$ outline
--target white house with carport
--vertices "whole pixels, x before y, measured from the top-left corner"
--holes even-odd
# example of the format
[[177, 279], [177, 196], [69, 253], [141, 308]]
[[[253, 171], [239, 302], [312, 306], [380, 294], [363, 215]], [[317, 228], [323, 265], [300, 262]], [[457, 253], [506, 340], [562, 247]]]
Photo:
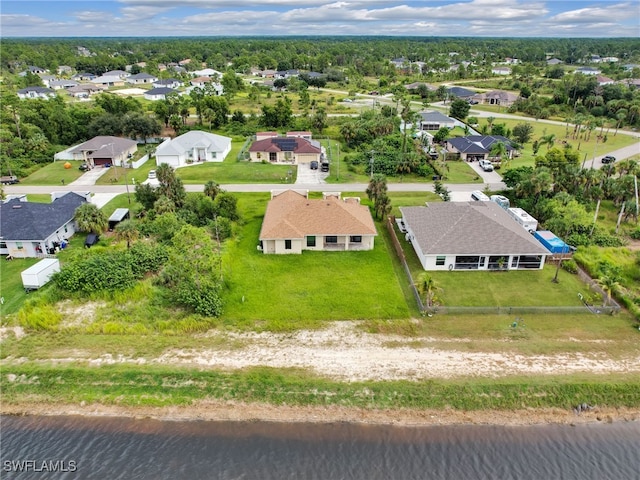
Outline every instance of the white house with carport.
[[28, 258], [41, 257], [48, 253], [52, 253], [76, 232], [76, 225], [74, 220], [75, 210], [81, 205], [87, 201], [86, 197], [72, 192], [66, 192], [61, 196], [53, 199], [52, 203], [42, 203], [23, 201], [15, 199], [0, 204], [0, 254], [16, 258]]
[[156, 164], [160, 166], [163, 162], [174, 168], [182, 167], [204, 162], [222, 162], [231, 149], [231, 138], [198, 130], [192, 130], [173, 139], [165, 140], [156, 150]]
[[24, 99], [47, 99], [55, 97], [55, 93], [54, 90], [44, 87], [37, 86], [33, 87], [29, 87], [22, 89], [18, 90], [17, 94], [19, 98]]
[[137, 85], [142, 84], [152, 84], [159, 79], [155, 76], [147, 73], [141, 72], [141, 73], [130, 75], [126, 80], [128, 83]]
[[424, 111], [419, 113], [420, 119], [418, 131], [437, 131], [441, 128], [445, 127], [449, 129], [453, 129], [456, 123], [455, 119], [449, 117], [437, 111]]
[[400, 207], [403, 221], [407, 231], [406, 238], [412, 245], [423, 268], [428, 271], [445, 270], [523, 270], [542, 269], [549, 251], [545, 248], [530, 234], [516, 223], [503, 208], [494, 202], [444, 202], [440, 203], [429, 203], [425, 206], [411, 207]]

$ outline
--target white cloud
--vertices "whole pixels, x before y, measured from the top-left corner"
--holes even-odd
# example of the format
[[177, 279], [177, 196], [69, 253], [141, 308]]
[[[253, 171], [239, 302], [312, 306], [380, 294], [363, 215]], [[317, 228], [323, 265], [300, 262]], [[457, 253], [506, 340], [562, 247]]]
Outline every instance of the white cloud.
[[550, 22], [558, 24], [565, 24], [601, 22], [603, 19], [609, 22], [618, 20], [621, 21], [631, 18], [635, 18], [637, 23], [640, 18], [640, 4], [622, 3], [621, 4], [611, 5], [607, 7], [591, 7], [568, 11], [555, 15], [549, 19]]

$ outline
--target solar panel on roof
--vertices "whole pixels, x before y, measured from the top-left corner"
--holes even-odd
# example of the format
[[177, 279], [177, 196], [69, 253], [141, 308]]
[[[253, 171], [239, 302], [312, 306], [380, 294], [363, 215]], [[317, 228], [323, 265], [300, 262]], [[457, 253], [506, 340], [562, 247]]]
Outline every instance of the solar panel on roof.
[[281, 150], [286, 151], [291, 151], [295, 150], [297, 143], [296, 139], [284, 138], [274, 138], [273, 137], [272, 142], [277, 144], [280, 148]]

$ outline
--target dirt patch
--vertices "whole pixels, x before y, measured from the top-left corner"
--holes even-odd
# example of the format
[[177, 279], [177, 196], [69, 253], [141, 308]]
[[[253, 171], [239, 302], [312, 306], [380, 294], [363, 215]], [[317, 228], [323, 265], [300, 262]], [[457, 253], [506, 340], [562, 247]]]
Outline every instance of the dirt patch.
[[18, 339], [22, 338], [26, 334], [23, 328], [18, 326], [12, 327], [0, 327], [0, 343], [11, 335]]
[[395, 335], [368, 334], [358, 329], [356, 322], [335, 322], [325, 329], [281, 334], [268, 332], [226, 333], [227, 339], [237, 347], [226, 349], [223, 344], [214, 349], [172, 349], [153, 359], [149, 363], [215, 368], [232, 370], [258, 366], [306, 369], [320, 375], [344, 381], [420, 380], [434, 378], [477, 377], [500, 377], [525, 374], [570, 374], [584, 372], [599, 374], [640, 372], [640, 355], [615, 360], [599, 353], [580, 353], [545, 355], [526, 355], [504, 352], [466, 352], [457, 350], [454, 342], [448, 350], [441, 340], [430, 337], [409, 338]]
[[0, 413], [11, 415], [81, 415], [85, 416], [147, 418], [169, 421], [202, 420], [207, 421], [250, 421], [308, 423], [324, 423], [347, 422], [351, 423], [408, 426], [445, 425], [463, 424], [470, 425], [497, 425], [582, 424], [599, 422], [610, 423], [617, 421], [640, 421], [640, 413], [637, 409], [619, 408], [597, 408], [578, 414], [572, 411], [554, 408], [544, 409], [527, 409], [507, 411], [481, 410], [477, 411], [443, 410], [419, 410], [405, 409], [381, 410], [332, 406], [325, 407], [315, 406], [276, 406], [267, 404], [215, 401], [200, 401], [188, 406], [154, 407], [129, 407], [88, 404], [57, 405], [34, 403], [27, 403], [12, 405], [4, 403], [0, 409]]
[[87, 302], [80, 304], [75, 304], [69, 300], [65, 300], [58, 304], [58, 311], [63, 315], [64, 319], [60, 326], [65, 327], [71, 327], [90, 324], [95, 321], [96, 313], [97, 309], [106, 305], [106, 302]]

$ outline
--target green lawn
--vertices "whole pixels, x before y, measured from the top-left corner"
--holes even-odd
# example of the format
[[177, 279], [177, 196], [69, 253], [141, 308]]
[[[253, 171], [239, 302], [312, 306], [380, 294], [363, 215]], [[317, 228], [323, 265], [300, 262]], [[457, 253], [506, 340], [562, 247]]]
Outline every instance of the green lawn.
[[[223, 260], [227, 290], [224, 295], [225, 311], [223, 318], [225, 323], [256, 325], [271, 329], [288, 329], [316, 325], [325, 320], [380, 318], [408, 318], [409, 310], [393, 268], [388, 249], [381, 236], [377, 237], [374, 250], [366, 252], [305, 252], [301, 255], [265, 255], [256, 249], [263, 214], [268, 195], [251, 195], [254, 205], [243, 213], [246, 222], [238, 240], [227, 247]], [[247, 198], [243, 195], [243, 205]], [[256, 202], [256, 196], [262, 200]]]
[[445, 306], [581, 306], [578, 293], [589, 296], [589, 289], [581, 282], [577, 276], [568, 273], [561, 269], [559, 273], [559, 283], [551, 282], [556, 270], [555, 265], [546, 265], [544, 270], [526, 271], [490, 272], [485, 271], [467, 272], [430, 272], [430, 274], [442, 289], [440, 296], [443, 300]]
[[[5, 318], [6, 315], [17, 312], [28, 296], [25, 292], [22, 283], [21, 272], [32, 266], [40, 260], [35, 258], [22, 259], [18, 258], [7, 262], [3, 257], [0, 261], [0, 295], [4, 300], [0, 305], [0, 317]], [[35, 293], [29, 295], [36, 295]]]
[[66, 161], [58, 161], [47, 164], [19, 182], [23, 185], [55, 185], [68, 184], [80, 177], [84, 173], [77, 168], [84, 162], [77, 161], [68, 161], [72, 166], [68, 169], [64, 168]]

